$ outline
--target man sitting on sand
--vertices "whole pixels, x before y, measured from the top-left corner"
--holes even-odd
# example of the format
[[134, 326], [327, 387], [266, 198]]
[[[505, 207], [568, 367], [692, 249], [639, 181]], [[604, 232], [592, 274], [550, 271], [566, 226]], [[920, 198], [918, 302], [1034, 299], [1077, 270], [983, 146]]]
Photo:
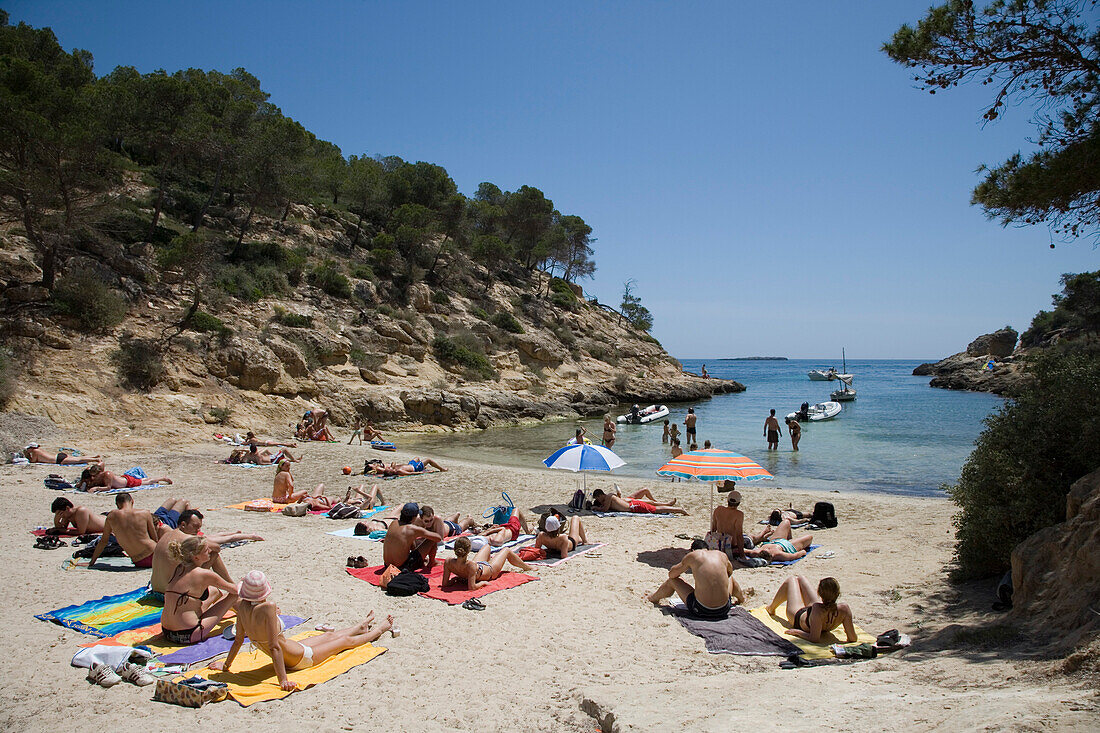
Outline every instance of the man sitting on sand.
[[480, 535], [486, 538], [492, 546], [499, 547], [516, 540], [522, 535], [528, 534], [528, 527], [526, 518], [520, 510], [516, 509], [508, 520], [503, 524], [494, 524], [483, 530]]
[[68, 499], [64, 497], [58, 497], [51, 503], [51, 510], [54, 515], [54, 526], [47, 530], [47, 534], [55, 535], [68, 534], [71, 528], [79, 535], [91, 533], [103, 533], [105, 518], [101, 515], [84, 506], [76, 506]]
[[420, 509], [419, 522], [421, 526], [446, 538], [459, 535], [476, 524], [474, 518], [468, 515], [463, 519], [458, 512], [447, 518], [435, 515], [432, 507], [428, 505], [422, 505]]
[[61, 465], [75, 465], [101, 462], [102, 457], [98, 455], [92, 456], [76, 456], [64, 451], [52, 454], [40, 448], [39, 444], [31, 443], [22, 450], [23, 456], [31, 463], [39, 463]]
[[[685, 603], [688, 613], [698, 618], [719, 620], [726, 618], [732, 605], [731, 596], [738, 605], [745, 602], [744, 593], [733, 576], [734, 569], [728, 557], [723, 552], [708, 549], [704, 541], [695, 539], [688, 554], [668, 571], [668, 579], [647, 599], [655, 605], [659, 605], [661, 600], [668, 598], [675, 592]], [[681, 577], [686, 572], [691, 572], [696, 584], [694, 588]]]
[[[181, 542], [189, 536], [199, 536], [204, 516], [198, 510], [188, 509], [180, 513], [177, 527], [164, 532], [158, 541], [152, 557], [152, 568], [151, 587], [153, 592], [162, 595], [179, 564], [168, 551], [168, 547], [171, 542]], [[262, 536], [236, 532], [225, 534], [215, 534], [202, 536], [207, 542], [211, 559], [200, 567], [212, 570], [227, 581], [231, 581], [231, 577], [220, 555], [221, 545], [243, 540], [262, 541]]]
[[[622, 512], [656, 514], [656, 513], [688, 515], [687, 511], [670, 503], [659, 503], [651, 499], [652, 503], [639, 498], [624, 499], [620, 497], [605, 493], [602, 489], [597, 489], [593, 492], [592, 509], [599, 512]], [[648, 490], [644, 490], [647, 494]]]
[[[100, 538], [94, 549], [88, 568], [94, 566], [107, 545], [109, 536], [113, 535], [125, 553], [137, 567], [151, 568], [155, 548], [160, 536], [153, 513], [134, 507], [133, 498], [129, 493], [123, 492], [116, 496], [116, 508], [107, 515]], [[168, 510], [170, 506], [160, 508]]]
[[393, 565], [403, 570], [417, 570], [423, 567], [429, 568], [433, 566], [439, 542], [443, 540], [442, 536], [423, 527], [415, 521], [419, 516], [419, 505], [411, 502], [405, 504], [401, 509], [396, 524], [390, 524], [383, 542], [383, 561], [386, 566]]
[[82, 473], [78, 488], [95, 493], [97, 492], [125, 488], [134, 488], [156, 484], [173, 484], [172, 480], [168, 477], [152, 478], [140, 478], [126, 474], [117, 475], [106, 469], [104, 465], [100, 463], [91, 466]]

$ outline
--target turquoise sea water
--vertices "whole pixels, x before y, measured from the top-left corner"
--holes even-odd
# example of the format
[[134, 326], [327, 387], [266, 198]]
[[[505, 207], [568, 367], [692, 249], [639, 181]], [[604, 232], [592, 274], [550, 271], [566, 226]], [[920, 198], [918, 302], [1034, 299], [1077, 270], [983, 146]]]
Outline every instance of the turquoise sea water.
[[[780, 419], [806, 401], [812, 403], [829, 400], [829, 393], [840, 386], [839, 382], [811, 382], [806, 375], [811, 368], [842, 367], [831, 360], [729, 361], [709, 360], [684, 360], [684, 370], [698, 373], [702, 362], [713, 377], [732, 378], [746, 385], [748, 391], [690, 403], [670, 404], [670, 420], [679, 423], [683, 440], [683, 420], [689, 406], [695, 408], [700, 449], [707, 438], [718, 448], [737, 451], [753, 458], [777, 477], [770, 485], [818, 491], [833, 489], [876, 491], [917, 495], [942, 495], [940, 484], [954, 482], [982, 427], [982, 419], [1002, 406], [1001, 398], [991, 395], [929, 388], [929, 378], [911, 376], [916, 360], [848, 360], [847, 370], [854, 374], [858, 400], [845, 404], [838, 418], [818, 423], [805, 423], [799, 452], [793, 452], [784, 427], [779, 452], [767, 452], [762, 423], [773, 407]], [[466, 459], [479, 457], [498, 464], [534, 466], [571, 438], [576, 427], [585, 425], [593, 442], [600, 443], [601, 419], [546, 423], [524, 428], [495, 428], [470, 433], [410, 437], [401, 441], [403, 448]], [[614, 473], [650, 478], [669, 455], [660, 424], [618, 426], [618, 439], [613, 450], [628, 463]], [[623, 414], [626, 405], [612, 414]]]

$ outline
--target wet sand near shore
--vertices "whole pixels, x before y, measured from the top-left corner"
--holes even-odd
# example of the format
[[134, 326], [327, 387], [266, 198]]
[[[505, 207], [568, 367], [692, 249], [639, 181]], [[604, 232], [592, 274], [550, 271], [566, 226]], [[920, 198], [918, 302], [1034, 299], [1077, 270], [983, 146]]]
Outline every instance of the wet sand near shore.
[[[960, 596], [942, 580], [952, 549], [951, 505], [947, 500], [848, 492], [815, 495], [761, 484], [740, 486], [747, 515], [756, 521], [778, 506], [809, 507], [816, 499], [834, 502], [841, 526], [814, 535], [833, 558], [809, 557], [793, 566], [736, 571], [753, 607], [767, 603], [785, 577], [794, 574], [837, 577], [859, 624], [872, 634], [896, 627], [914, 638], [913, 648], [864, 663], [783, 671], [777, 658], [708, 655], [699, 639], [644, 600], [688, 547], [676, 534], [702, 535], [709, 526], [710, 488], [702, 484], [589, 476], [588, 489], [618, 483], [626, 493], [648, 485], [660, 499], [676, 497], [693, 515], [685, 518], [583, 518], [590, 540], [608, 543], [599, 551], [538, 572], [540, 581], [483, 597], [487, 610], [477, 612], [419, 597], [392, 598], [343, 570], [349, 554], [381, 563], [381, 544], [326, 535], [350, 522], [245, 513], [224, 505], [270, 495], [274, 468], [243, 469], [215, 463], [231, 450], [212, 441], [172, 449], [78, 440], [83, 450], [104, 453], [112, 470], [140, 465], [151, 475], [171, 475], [176, 485], [134, 493], [137, 506], [151, 510], [170, 496], [187, 498], [206, 515], [205, 531], [258, 531], [267, 541], [224, 551], [234, 576], [259, 568], [267, 573], [282, 612], [311, 617], [306, 626], [351, 624], [373, 609], [378, 618], [393, 613], [403, 635], [378, 641], [390, 652], [319, 687], [246, 709], [228, 701], [195, 710], [151, 702], [152, 688], [91, 686], [69, 661], [87, 636], [34, 619], [32, 614], [139, 587], [149, 574], [59, 569], [70, 550], [36, 551], [29, 529], [50, 522], [49, 504], [57, 494], [41, 486], [47, 474], [77, 475], [79, 468], [0, 466], [0, 491], [8, 509], [0, 515], [0, 537], [7, 563], [0, 642], [9, 652], [0, 659], [0, 721], [7, 730], [40, 730], [85, 725], [116, 727], [297, 730], [306, 721], [318, 730], [500, 730], [592, 731], [596, 729], [725, 731], [734, 728], [809, 726], [836, 730], [1034, 729], [1095, 729], [1097, 697], [1048, 674], [1050, 664], [977, 646], [951, 644], [954, 624], [977, 628], [1002, 618], [987, 611], [990, 598]], [[520, 508], [567, 503], [577, 484], [572, 473], [443, 460], [448, 472], [381, 482], [387, 504], [415, 501], [432, 504], [437, 514], [468, 513], [478, 517], [506, 491]], [[407, 460], [412, 454], [336, 444], [301, 444], [304, 460], [293, 469], [299, 488], [324, 482], [333, 496], [367, 479], [339, 473], [344, 464], [361, 471], [364, 459]], [[113, 497], [66, 495], [101, 512], [113, 507]]]

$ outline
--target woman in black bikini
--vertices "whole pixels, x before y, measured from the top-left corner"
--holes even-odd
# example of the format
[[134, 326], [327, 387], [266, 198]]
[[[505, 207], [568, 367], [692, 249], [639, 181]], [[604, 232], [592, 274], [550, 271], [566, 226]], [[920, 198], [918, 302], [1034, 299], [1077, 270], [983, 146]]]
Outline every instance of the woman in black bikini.
[[[162, 633], [171, 644], [188, 645], [204, 641], [237, 600], [237, 586], [212, 571], [201, 566], [210, 562], [209, 544], [201, 537], [189, 537], [182, 541], [169, 543], [168, 550], [171, 557], [179, 564], [164, 592], [165, 601], [161, 619]], [[211, 587], [218, 591], [224, 591], [224, 596], [219, 592], [211, 602]]]
[[845, 603], [837, 603], [841, 587], [836, 579], [828, 577], [820, 581], [815, 592], [808, 579], [800, 575], [786, 579], [773, 600], [767, 607], [768, 613], [774, 616], [779, 605], [785, 602], [787, 619], [791, 626], [785, 633], [803, 638], [814, 643], [820, 642], [823, 634], [831, 631], [843, 624], [846, 636], [845, 643], [853, 643], [858, 640], [850, 607]]
[[442, 582], [442, 588], [454, 581], [467, 580], [468, 590], [474, 591], [502, 575], [504, 564], [509, 563], [523, 571], [531, 571], [535, 569], [526, 563], [510, 548], [499, 549], [495, 555], [491, 554], [492, 548], [488, 543], [484, 544], [472, 559], [470, 559], [471, 543], [469, 537], [458, 537], [454, 544], [455, 557], [445, 561]]
[[535, 542], [535, 547], [545, 548], [548, 556], [555, 554], [559, 557], [565, 558], [580, 545], [588, 544], [586, 534], [579, 517], [569, 517], [567, 534], [561, 534], [565, 518], [556, 511], [542, 517], [539, 524], [543, 529], [538, 535]]

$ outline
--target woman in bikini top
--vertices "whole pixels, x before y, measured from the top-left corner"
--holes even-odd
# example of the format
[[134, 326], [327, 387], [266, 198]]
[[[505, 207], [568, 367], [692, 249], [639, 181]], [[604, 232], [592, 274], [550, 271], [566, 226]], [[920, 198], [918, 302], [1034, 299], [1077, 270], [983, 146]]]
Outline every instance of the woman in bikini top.
[[[179, 564], [164, 592], [165, 602], [161, 618], [162, 631], [169, 641], [176, 644], [192, 644], [206, 639], [236, 601], [236, 586], [204, 566], [210, 563], [210, 549], [207, 541], [199, 537], [189, 537], [182, 541], [169, 543], [169, 556]], [[211, 587], [225, 592], [213, 603], [209, 603]], [[169, 600], [174, 595], [174, 602]]]
[[444, 588], [453, 582], [460, 580], [466, 580], [468, 590], [472, 591], [483, 587], [500, 576], [506, 562], [522, 570], [531, 571], [533, 567], [525, 563], [511, 548], [500, 548], [496, 554], [492, 554], [492, 547], [486, 542], [471, 559], [470, 554], [472, 546], [470, 538], [463, 536], [454, 541], [454, 549], [455, 557], [445, 560], [442, 582]]
[[545, 548], [549, 557], [552, 553], [558, 557], [565, 558], [578, 546], [588, 544], [585, 530], [579, 517], [570, 517], [567, 534], [562, 534], [565, 518], [556, 512], [541, 516], [539, 525], [543, 528], [536, 538], [535, 547]]
[[767, 608], [768, 614], [775, 615], [779, 605], [785, 604], [787, 619], [791, 626], [785, 633], [803, 638], [815, 643], [820, 642], [823, 635], [843, 624], [847, 643], [852, 643], [858, 640], [850, 607], [845, 603], [836, 603], [840, 593], [839, 583], [833, 577], [822, 579], [815, 590], [806, 577], [794, 576], [785, 581]]

